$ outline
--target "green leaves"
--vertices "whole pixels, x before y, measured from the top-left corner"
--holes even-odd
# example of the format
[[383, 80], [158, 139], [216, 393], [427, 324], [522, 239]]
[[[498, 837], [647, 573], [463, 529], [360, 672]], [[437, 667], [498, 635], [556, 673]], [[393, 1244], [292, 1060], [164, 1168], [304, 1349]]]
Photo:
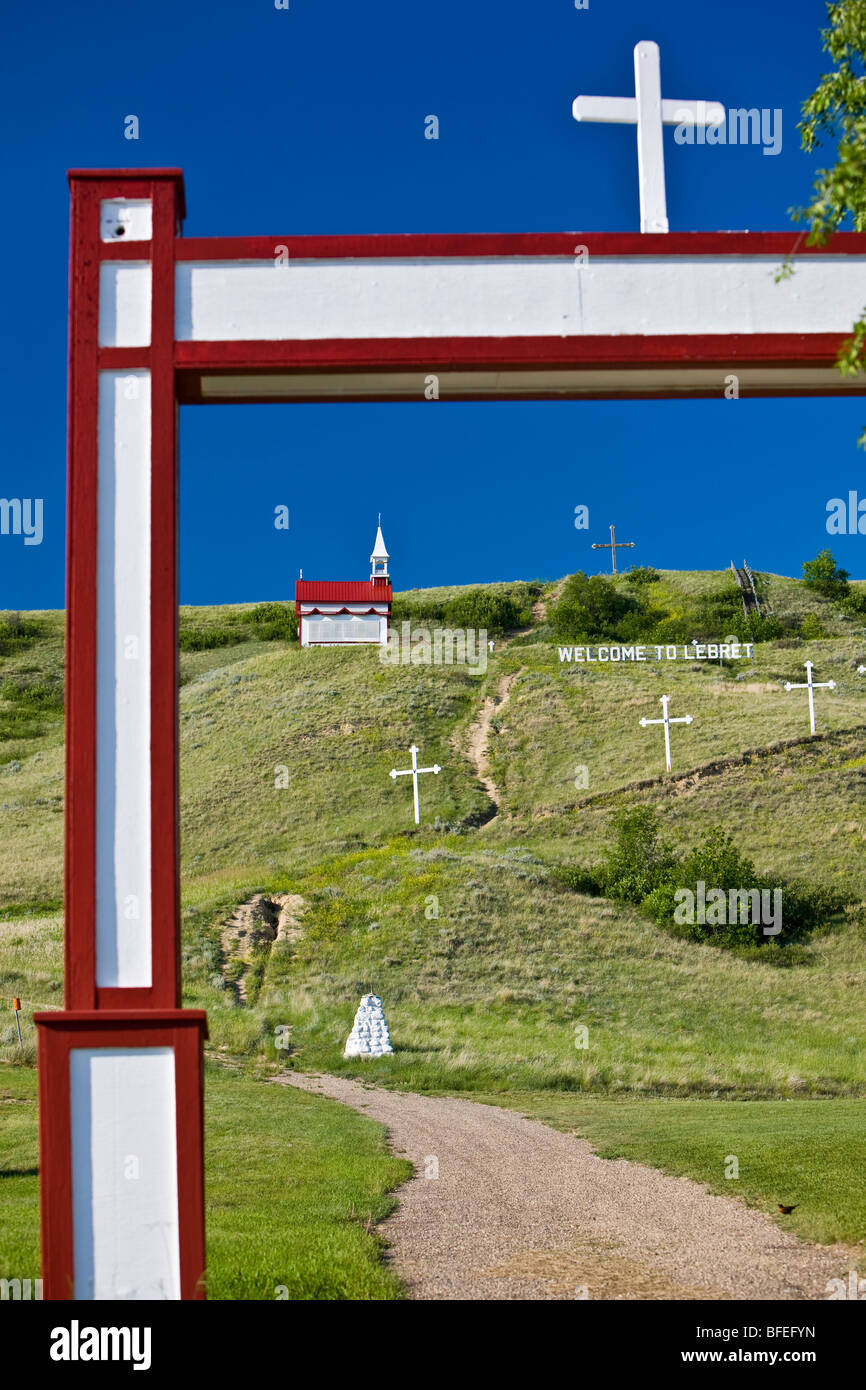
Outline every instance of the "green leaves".
[[831, 551], [825, 548], [812, 560], [802, 563], [804, 583], [811, 589], [825, 597], [836, 599], [844, 598], [849, 593], [848, 572], [837, 567], [836, 563]]
[[[866, 231], [866, 0], [846, 0], [827, 6], [830, 26], [822, 32], [822, 45], [837, 67], [823, 76], [815, 92], [802, 103], [801, 146], [808, 153], [821, 146], [825, 139], [836, 143], [836, 163], [830, 168], [820, 169], [813, 187], [812, 200], [805, 208], [791, 209], [793, 220], [809, 222], [808, 245], [823, 245], [849, 219], [855, 232]], [[853, 376], [862, 371], [866, 360], [866, 308], [838, 353], [837, 366], [843, 376]], [[777, 282], [790, 276], [790, 262], [785, 262], [776, 276]], [[866, 427], [856, 442], [866, 449]]]

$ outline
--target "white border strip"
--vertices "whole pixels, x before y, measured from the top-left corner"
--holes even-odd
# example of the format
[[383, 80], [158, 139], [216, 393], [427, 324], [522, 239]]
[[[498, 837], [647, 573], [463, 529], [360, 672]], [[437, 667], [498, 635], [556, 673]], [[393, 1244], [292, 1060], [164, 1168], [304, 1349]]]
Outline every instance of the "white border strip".
[[73, 1238], [76, 1299], [115, 1300], [180, 1299], [179, 1215], [178, 1210], [175, 1060], [173, 1048], [132, 1048], [72, 1049], [70, 1055]]
[[130, 262], [107, 260], [100, 264], [99, 316], [98, 341], [100, 347], [128, 347], [149, 346], [151, 339], [151, 296], [152, 274], [150, 262]]
[[151, 387], [149, 371], [100, 372], [99, 399], [97, 597], [96, 893], [96, 980], [99, 987], [149, 987], [151, 983], [151, 824], [150, 721]]

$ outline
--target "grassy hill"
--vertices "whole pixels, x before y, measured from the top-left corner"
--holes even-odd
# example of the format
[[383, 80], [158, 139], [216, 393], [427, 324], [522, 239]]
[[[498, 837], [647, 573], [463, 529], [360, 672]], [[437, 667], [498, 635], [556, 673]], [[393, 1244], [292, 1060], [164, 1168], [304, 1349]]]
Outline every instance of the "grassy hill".
[[[293, 641], [247, 641], [249, 607], [182, 610], [182, 629], [240, 636], [236, 643], [181, 651], [181, 790], [185, 984], [189, 1001], [209, 1008], [217, 1044], [274, 1061], [273, 1026], [289, 1022], [302, 1061], [336, 1067], [358, 994], [371, 984], [387, 998], [399, 1056], [378, 1068], [410, 1085], [493, 1086], [520, 1076], [525, 1084], [704, 1094], [860, 1093], [862, 1027], [856, 1006], [863, 927], [866, 757], [866, 683], [855, 669], [866, 656], [864, 628], [796, 581], [761, 577], [777, 614], [796, 625], [813, 612], [830, 636], [809, 642], [794, 636], [755, 644], [752, 660], [579, 665], [562, 661], [542, 611], [519, 636], [497, 641], [485, 673], [457, 665], [391, 665], [372, 649], [299, 649]], [[716, 948], [673, 939], [628, 906], [567, 891], [556, 870], [597, 864], [609, 843], [616, 810], [635, 803], [655, 807], [667, 839], [682, 850], [720, 823], [763, 871], [840, 889], [850, 901], [846, 915], [809, 940], [784, 978], [762, 961], [734, 960]], [[44, 696], [28, 705], [0, 700], [0, 804], [5, 832], [0, 891], [0, 991], [50, 1003], [60, 990], [63, 753], [61, 707]], [[247, 1008], [225, 986], [220, 928], [232, 909], [255, 893], [299, 892], [306, 902], [301, 940], [262, 952]], [[0, 691], [62, 690], [62, 614], [27, 614], [24, 632], [3, 655]], [[490, 725], [489, 768], [502, 800], [496, 817], [469, 753], [468, 731], [484, 701], [508, 687]], [[664, 574], [652, 597], [673, 614], [720, 587], [720, 575]], [[421, 827], [412, 826], [410, 786], [387, 776], [414, 740], [443, 773], [423, 779]], [[805, 692], [783, 690], [809, 658], [837, 688], [817, 695], [819, 738], [809, 740]], [[660, 693], [695, 721], [672, 730], [675, 779], [665, 778], [661, 729], [640, 727], [640, 716], [656, 718]], [[454, 596], [451, 590], [408, 595], [421, 613]], [[591, 1027], [593, 1047], [575, 1050], [572, 1024]], [[769, 1056], [765, 1030], [772, 1019], [780, 1035]]]
[[[864, 794], [866, 742], [866, 624], [793, 579], [759, 576], [784, 635], [755, 644], [752, 660], [590, 666], [560, 661], [551, 614], [561, 586], [534, 586], [535, 609], [522, 632], [497, 641], [484, 673], [456, 666], [382, 664], [375, 650], [301, 650], [291, 641], [260, 637], [248, 606], [182, 611], [182, 626], [195, 634], [181, 653], [182, 900], [185, 1001], [209, 1010], [212, 1055], [238, 1064], [248, 1082], [285, 1066], [342, 1071], [388, 1084], [501, 1097], [593, 1097], [580, 1122], [606, 1143], [614, 1131], [592, 1107], [618, 1097], [700, 1099], [707, 1108], [757, 1102], [770, 1108], [802, 1097], [823, 1135], [843, 1103], [866, 1095]], [[27, 1010], [62, 1001], [62, 614], [36, 612], [0, 639], [0, 804], [4, 850], [0, 867], [0, 1006], [19, 993]], [[667, 840], [682, 851], [722, 824], [762, 872], [841, 891], [847, 905], [794, 950], [735, 954], [670, 935], [627, 904], [572, 891], [561, 871], [598, 865], [620, 807], [654, 807]], [[246, 1004], [232, 986], [240, 962], [226, 959], [224, 923], [253, 894], [299, 894], [305, 904], [292, 940], [259, 942], [245, 964]], [[384, 999], [397, 1055], [374, 1062], [344, 1062], [341, 1051], [360, 994], [373, 987]], [[666, 573], [651, 587], [665, 622], [693, 625], [725, 582], [725, 575]], [[444, 772], [422, 779], [422, 826], [412, 826], [410, 786], [387, 776], [414, 741]], [[490, 724], [489, 771], [502, 802], [496, 815], [480, 778], [470, 731], [487, 699], [498, 701]], [[665, 778], [661, 729], [640, 727], [640, 717], [657, 718], [661, 693], [672, 696], [671, 712], [695, 720], [672, 730], [675, 777]], [[817, 694], [818, 738], [809, 740], [806, 693], [782, 688], [801, 679], [807, 658], [837, 689]], [[458, 590], [401, 595], [416, 621], [434, 623]], [[695, 1144], [683, 1169], [710, 1178]], [[13, 1030], [0, 1034], [7, 1061], [18, 1054]], [[665, 1162], [649, 1135], [639, 1156]], [[279, 1027], [290, 1028], [291, 1048], [274, 1047]], [[854, 1130], [847, 1110], [844, 1148]]]

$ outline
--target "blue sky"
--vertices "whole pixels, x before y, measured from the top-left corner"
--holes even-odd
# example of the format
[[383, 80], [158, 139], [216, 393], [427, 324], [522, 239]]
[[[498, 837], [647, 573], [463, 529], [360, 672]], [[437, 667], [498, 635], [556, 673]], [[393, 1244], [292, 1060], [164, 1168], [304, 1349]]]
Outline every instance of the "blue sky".
[[[754, 146], [678, 147], [665, 132], [668, 208], [672, 230], [785, 229], [790, 206], [807, 200], [815, 161], [799, 151], [798, 108], [828, 64], [818, 36], [826, 15], [822, 0], [731, 0], [723, 6], [595, 0], [578, 12], [570, 0], [441, 0], [429, 6], [398, 0], [291, 0], [287, 12], [264, 0], [229, 3], [150, 0], [147, 7], [49, 1], [8, 14], [0, 60], [7, 214], [0, 227], [4, 267], [0, 496], [44, 498], [44, 543], [26, 548], [20, 537], [0, 536], [0, 609], [63, 606], [68, 166], [181, 166], [187, 179], [187, 235], [638, 229], [635, 133], [627, 127], [577, 126], [570, 113], [576, 94], [629, 95], [633, 90], [632, 47], [641, 38], [661, 46], [663, 94], [783, 110], [783, 148], [774, 158]], [[825, 502], [866, 484], [863, 453], [854, 444], [866, 417], [866, 401], [725, 401], [187, 407], [181, 421], [181, 600], [196, 603], [292, 597], [295, 577], [364, 577], [380, 509], [397, 587], [556, 576], [577, 568], [602, 569], [607, 561], [588, 547], [615, 521], [618, 536], [638, 542], [631, 559], [660, 567], [715, 568], [746, 558], [754, 568], [793, 574], [826, 543]], [[833, 553], [855, 576], [866, 577], [866, 537], [832, 538]], [[590, 533], [574, 530], [574, 507], [590, 506]], [[274, 506], [291, 508], [288, 533], [273, 528]], [[139, 142], [122, 137], [127, 114], [140, 117]], [[424, 117], [439, 116], [440, 140], [424, 140]]]

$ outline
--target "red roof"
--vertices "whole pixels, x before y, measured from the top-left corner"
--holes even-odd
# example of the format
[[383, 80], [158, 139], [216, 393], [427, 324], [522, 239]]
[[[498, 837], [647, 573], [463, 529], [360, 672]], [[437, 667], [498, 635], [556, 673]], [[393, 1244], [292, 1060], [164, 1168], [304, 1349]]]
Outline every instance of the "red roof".
[[326, 581], [298, 580], [296, 583], [295, 602], [391, 602], [393, 590], [390, 583], [368, 581]]

